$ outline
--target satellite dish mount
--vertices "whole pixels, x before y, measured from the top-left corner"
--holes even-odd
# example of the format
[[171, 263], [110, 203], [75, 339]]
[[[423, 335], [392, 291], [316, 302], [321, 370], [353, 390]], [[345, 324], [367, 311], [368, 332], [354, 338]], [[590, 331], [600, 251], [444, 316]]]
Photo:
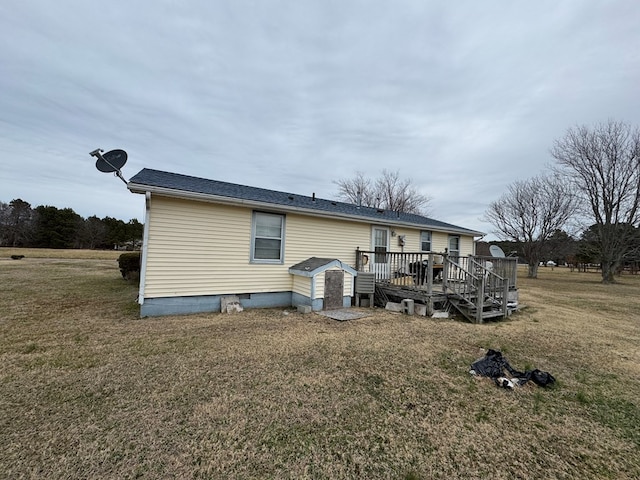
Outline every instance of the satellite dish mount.
[[97, 158], [96, 163], [96, 168], [100, 171], [106, 173], [110, 173], [112, 172], [126, 184], [128, 183], [125, 178], [124, 178], [120, 169], [124, 166], [127, 160], [127, 154], [124, 150], [118, 149], [109, 151], [103, 155], [102, 152], [105, 150], [97, 149], [89, 153], [90, 155]]

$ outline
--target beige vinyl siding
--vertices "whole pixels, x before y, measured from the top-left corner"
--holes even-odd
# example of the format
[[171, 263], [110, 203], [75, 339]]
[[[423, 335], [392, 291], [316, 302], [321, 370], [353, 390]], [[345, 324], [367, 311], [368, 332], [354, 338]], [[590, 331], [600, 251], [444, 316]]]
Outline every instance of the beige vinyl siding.
[[448, 242], [449, 234], [445, 233], [437, 232], [432, 232], [432, 251], [440, 253], [445, 251], [448, 247]]
[[369, 224], [294, 214], [287, 214], [285, 249], [285, 263], [289, 266], [305, 260], [312, 256], [340, 260], [351, 267], [355, 267], [355, 253], [357, 246], [366, 251], [370, 246], [371, 228]]
[[297, 275], [293, 275], [292, 291], [301, 295], [311, 298], [311, 289], [312, 277], [305, 277]]
[[281, 265], [254, 265], [249, 263], [252, 213], [250, 209], [152, 196], [149, 224], [149, 242], [145, 283], [145, 297], [185, 296], [276, 291], [287, 291], [291, 289], [291, 279], [287, 272], [283, 275]]
[[[390, 237], [390, 252], [405, 252], [416, 253], [421, 252], [420, 235], [421, 230], [405, 228], [392, 229], [397, 233], [395, 237]], [[448, 241], [450, 234], [441, 232], [431, 231], [432, 252], [443, 253], [448, 247]], [[467, 256], [473, 254], [473, 237], [460, 235], [460, 247], [462, 256]], [[404, 250], [398, 243], [398, 237], [405, 234], [405, 243]]]
[[[151, 195], [149, 219], [149, 237], [144, 290], [145, 298], [291, 291], [294, 287], [295, 276], [289, 274], [288, 268], [313, 256], [340, 260], [355, 268], [355, 251], [358, 246], [363, 250], [371, 250], [372, 224], [291, 213], [286, 214], [284, 242], [284, 260], [282, 264], [250, 263], [252, 208], [224, 205]], [[406, 236], [405, 252], [419, 252], [420, 229], [398, 228], [395, 233]], [[448, 234], [432, 232], [433, 251], [443, 251], [447, 246]], [[461, 254], [466, 255], [473, 253], [473, 238], [461, 236]], [[345, 295], [352, 295], [353, 278], [345, 273]], [[396, 237], [390, 237], [391, 251], [401, 251]], [[316, 284], [324, 289], [324, 278]], [[305, 290], [310, 297], [310, 281]], [[303, 288], [303, 284], [296, 284], [296, 288]]]
[[420, 252], [420, 231], [412, 229], [406, 229], [396, 229], [397, 237], [391, 237], [391, 252], [401, 252], [402, 250], [398, 243], [398, 236], [405, 235], [405, 241], [404, 252]]
[[474, 254], [473, 247], [473, 238], [472, 238], [460, 235], [460, 247], [461, 255], [464, 256], [469, 256]]
[[[390, 252], [405, 252], [416, 253], [421, 252], [421, 244], [420, 239], [422, 230], [405, 228], [400, 228], [398, 229], [393, 229], [396, 233], [396, 237], [392, 236], [390, 240]], [[398, 236], [405, 235], [405, 242], [404, 249], [399, 245]], [[432, 245], [435, 237], [440, 234], [436, 232], [432, 232]], [[445, 236], [445, 244], [446, 242], [446, 234]], [[432, 250], [435, 251], [432, 246]]]
[[145, 281], [145, 298], [180, 296], [209, 295], [292, 291], [293, 280], [288, 271], [288, 267], [313, 256], [339, 259], [351, 266], [355, 265], [355, 247], [368, 248], [370, 240], [370, 226], [365, 224], [291, 214], [286, 214], [285, 251], [284, 264], [250, 264], [252, 209], [248, 208], [169, 198], [153, 195], [150, 202], [149, 235]]

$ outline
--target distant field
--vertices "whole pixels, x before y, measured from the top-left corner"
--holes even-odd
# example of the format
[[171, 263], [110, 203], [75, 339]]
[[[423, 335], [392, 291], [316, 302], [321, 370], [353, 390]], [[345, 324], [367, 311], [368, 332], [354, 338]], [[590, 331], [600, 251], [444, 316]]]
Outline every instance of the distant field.
[[23, 255], [27, 258], [42, 258], [61, 259], [65, 258], [74, 259], [117, 259], [119, 255], [126, 252], [114, 250], [97, 250], [75, 249], [49, 249], [27, 248], [22, 248], [0, 247], [0, 260], [9, 258], [13, 255]]
[[[115, 261], [120, 252], [27, 251], [23, 260], [10, 260], [11, 249], [0, 249], [0, 478], [311, 478], [422, 479], [441, 478], [542, 479], [640, 479], [640, 276], [623, 276], [618, 285], [600, 285], [598, 274], [541, 267], [539, 280], [518, 279], [524, 311], [504, 322], [476, 325], [450, 320], [410, 317], [372, 309], [364, 319], [338, 323], [315, 314], [303, 315], [284, 309], [255, 310], [233, 315], [214, 314], [138, 319], [137, 286], [122, 279]], [[500, 390], [488, 380], [468, 375], [469, 365], [489, 348], [501, 349], [515, 368], [549, 370], [559, 381], [551, 390], [528, 385], [514, 391]]]

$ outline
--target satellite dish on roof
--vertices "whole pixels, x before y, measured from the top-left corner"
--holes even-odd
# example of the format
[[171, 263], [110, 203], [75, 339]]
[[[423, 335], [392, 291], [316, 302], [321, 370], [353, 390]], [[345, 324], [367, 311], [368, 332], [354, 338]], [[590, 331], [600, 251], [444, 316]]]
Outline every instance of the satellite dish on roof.
[[500, 258], [504, 258], [505, 254], [501, 248], [497, 245], [491, 245], [489, 248], [490, 253], [492, 257]]
[[103, 149], [97, 149], [89, 153], [90, 155], [96, 157], [96, 168], [103, 173], [113, 173], [121, 179], [126, 185], [127, 183], [120, 170], [126, 163], [128, 157], [126, 151], [119, 149], [112, 150], [102, 155]]

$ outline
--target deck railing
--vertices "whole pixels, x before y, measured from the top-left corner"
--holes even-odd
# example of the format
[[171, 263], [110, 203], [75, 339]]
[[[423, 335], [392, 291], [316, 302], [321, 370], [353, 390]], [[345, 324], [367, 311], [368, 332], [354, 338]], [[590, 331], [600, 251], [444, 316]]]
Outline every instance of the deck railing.
[[[501, 311], [503, 317], [507, 317], [509, 292], [511, 285], [515, 286], [515, 281], [511, 281], [509, 277], [504, 277], [498, 274], [493, 268], [493, 262], [478, 257], [461, 257], [455, 260], [449, 258], [448, 265], [449, 273], [445, 282], [444, 289], [446, 293], [451, 293], [460, 301], [464, 302], [474, 313], [476, 323], [482, 323], [483, 313], [486, 309]], [[498, 263], [506, 265], [506, 261]]]
[[444, 255], [436, 252], [388, 252], [356, 250], [356, 270], [364, 272], [374, 273], [376, 283], [387, 283], [420, 290], [427, 290], [431, 292], [434, 282], [442, 282], [444, 267]]
[[[517, 258], [506, 258], [479, 256], [466, 256], [458, 257], [439, 252], [379, 252], [361, 250], [357, 249], [355, 266], [358, 271], [375, 273], [376, 283], [392, 283], [400, 285], [420, 287], [424, 285], [429, 277], [438, 281], [461, 281], [467, 272], [471, 274], [476, 270], [489, 270], [493, 275], [507, 279], [509, 288], [517, 288]], [[433, 268], [428, 268], [429, 264]]]
[[508, 291], [517, 288], [517, 259], [479, 256], [464, 256], [460, 257], [438, 252], [401, 252], [365, 251], [357, 249], [356, 254], [356, 270], [374, 273], [376, 283], [398, 285], [406, 288], [420, 290], [431, 296], [435, 285], [439, 286], [443, 293], [450, 293], [470, 306], [475, 307], [476, 315], [481, 315], [486, 303], [493, 303], [507, 315]]

